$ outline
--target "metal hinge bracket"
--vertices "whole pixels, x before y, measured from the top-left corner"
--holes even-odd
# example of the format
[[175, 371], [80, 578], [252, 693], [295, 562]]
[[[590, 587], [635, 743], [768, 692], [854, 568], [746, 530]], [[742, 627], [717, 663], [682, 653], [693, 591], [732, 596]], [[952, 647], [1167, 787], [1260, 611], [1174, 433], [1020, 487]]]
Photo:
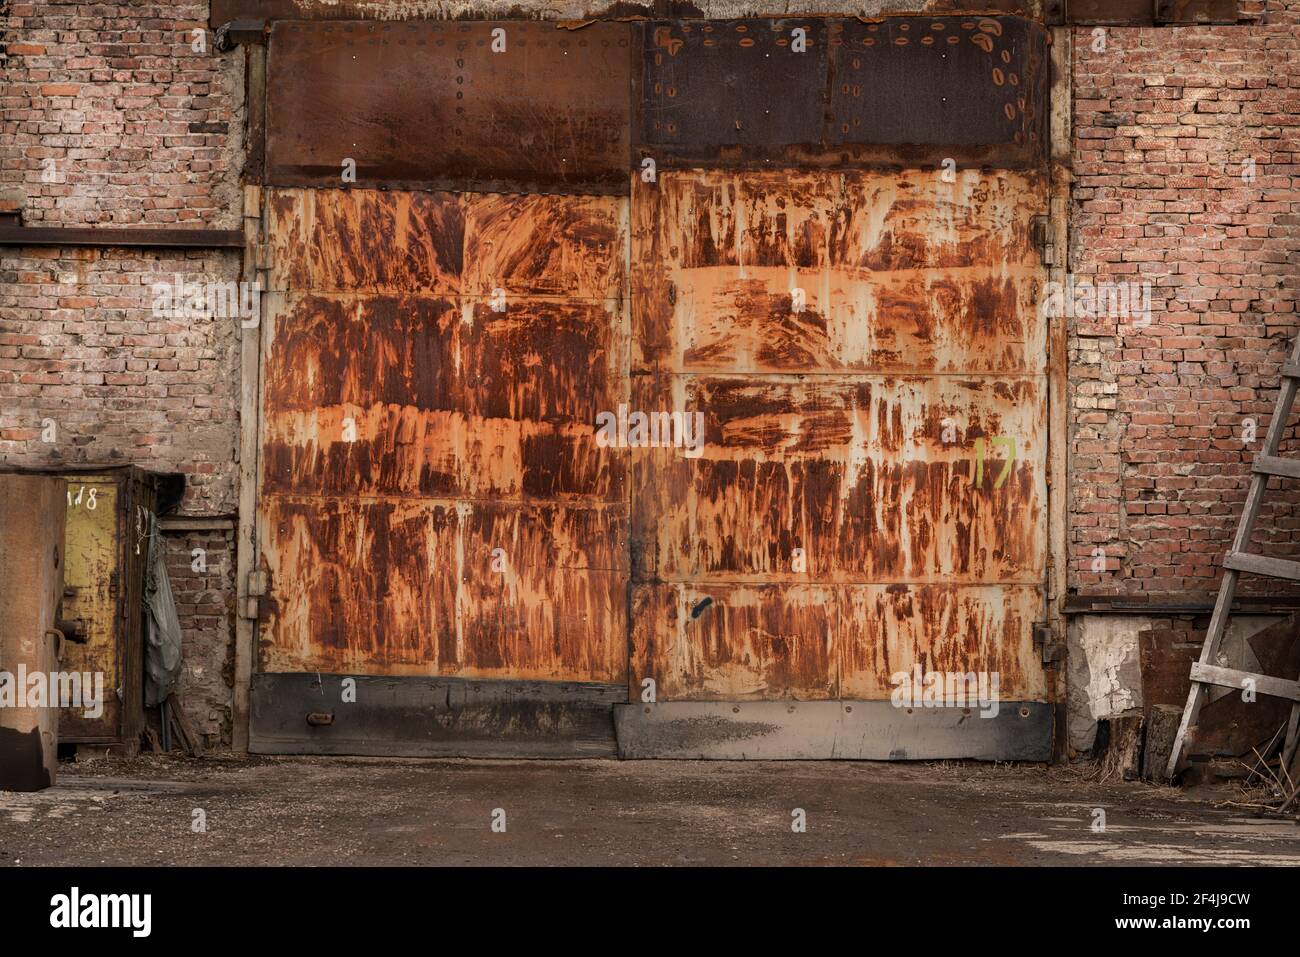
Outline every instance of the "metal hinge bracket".
[[1065, 659], [1065, 644], [1056, 638], [1055, 631], [1051, 625], [1045, 622], [1036, 622], [1033, 626], [1033, 641], [1035, 646], [1040, 652], [1041, 660], [1044, 665], [1056, 665]]

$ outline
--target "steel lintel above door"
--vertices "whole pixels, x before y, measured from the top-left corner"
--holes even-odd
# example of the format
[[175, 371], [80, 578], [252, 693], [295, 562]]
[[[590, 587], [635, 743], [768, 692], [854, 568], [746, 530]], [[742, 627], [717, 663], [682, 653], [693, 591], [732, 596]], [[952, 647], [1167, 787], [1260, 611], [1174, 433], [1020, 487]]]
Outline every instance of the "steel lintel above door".
[[851, 18], [753, 19], [722, 21], [597, 22], [575, 31], [539, 22], [277, 22], [272, 28], [268, 59], [265, 180], [272, 185], [503, 192], [626, 194], [633, 174], [650, 159], [661, 168], [788, 166], [834, 168], [933, 166], [1036, 168], [1045, 161], [1047, 33], [1041, 24], [1017, 17], [891, 17], [867, 24]]
[[1023, 167], [1039, 165], [1045, 157], [1046, 89], [1046, 31], [1039, 23], [1014, 17], [889, 17], [869, 24], [853, 19], [809, 17], [723, 21], [653, 21], [642, 26], [642, 51], [636, 147], [661, 167], [890, 166], [938, 165], [946, 158], [961, 166]]
[[[401, 23], [347, 22], [277, 22], [271, 33], [267, 90], [267, 182], [289, 186], [478, 190], [488, 192], [626, 194], [629, 177], [631, 25], [617, 22], [596, 23], [580, 31], [560, 30], [553, 24], [514, 21]], [[356, 167], [351, 181], [342, 175], [349, 159]]]

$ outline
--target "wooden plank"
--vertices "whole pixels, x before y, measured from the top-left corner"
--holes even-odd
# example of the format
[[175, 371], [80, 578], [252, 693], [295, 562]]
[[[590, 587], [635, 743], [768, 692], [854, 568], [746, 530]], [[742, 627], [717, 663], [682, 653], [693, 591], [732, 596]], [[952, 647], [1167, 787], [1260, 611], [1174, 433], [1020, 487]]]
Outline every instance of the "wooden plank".
[[1230, 552], [1224, 561], [1224, 567], [1236, 571], [1294, 581], [1300, 581], [1300, 562], [1241, 552]]
[[[1071, 484], [1069, 458], [1072, 441], [1070, 426], [1072, 413], [1069, 368], [1070, 323], [1061, 317], [1047, 319], [1045, 333], [1048, 377], [1047, 501], [1046, 620], [1055, 641], [1063, 644], [1068, 624], [1062, 607], [1069, 597]], [[1048, 133], [1049, 173], [1049, 217], [1047, 226], [1051, 255], [1047, 249], [1037, 250], [1048, 261], [1047, 278], [1063, 290], [1069, 281], [1067, 257], [1057, 251], [1068, 250], [1071, 192], [1073, 76], [1072, 63], [1073, 30], [1063, 26], [1051, 27]], [[1066, 700], [1065, 667], [1046, 669], [1046, 700], [1060, 702]], [[1056, 722], [1056, 757], [1065, 754], [1068, 747], [1067, 722], [1058, 714]]]
[[1052, 753], [1052, 705], [1039, 702], [1000, 701], [996, 714], [984, 719], [975, 708], [898, 708], [888, 701], [787, 701], [634, 703], [614, 707], [619, 757], [626, 759], [731, 760], [803, 759], [898, 760], [965, 759], [995, 761], [1048, 761]]
[[1252, 465], [1252, 471], [1257, 473], [1288, 478], [1300, 478], [1300, 461], [1276, 456], [1258, 455]]
[[243, 232], [236, 229], [177, 228], [22, 226], [0, 225], [0, 246], [129, 247], [168, 248], [222, 248], [237, 249], [243, 246]]
[[209, 532], [231, 531], [237, 528], [237, 516], [196, 516], [184, 515], [163, 517], [158, 521], [162, 533]]
[[1243, 682], [1252, 681], [1257, 693], [1300, 702], [1300, 682], [1267, 675], [1261, 675], [1230, 668], [1194, 662], [1191, 668], [1191, 680], [1241, 690], [1246, 686]]
[[1297, 749], [1300, 744], [1300, 701], [1292, 705], [1289, 716], [1282, 754], [1282, 768], [1289, 768], [1293, 762]]
[[247, 113], [247, 148], [242, 180], [249, 185], [265, 183], [266, 111], [266, 72], [267, 50], [264, 42], [245, 46], [246, 64]]
[[[627, 701], [625, 688], [620, 684], [486, 680], [420, 676], [407, 677], [280, 673], [253, 677], [251, 752], [267, 754], [317, 754], [436, 757], [568, 758], [615, 757], [617, 752], [611, 713], [613, 706]], [[353, 700], [344, 700], [344, 680], [352, 682]]]

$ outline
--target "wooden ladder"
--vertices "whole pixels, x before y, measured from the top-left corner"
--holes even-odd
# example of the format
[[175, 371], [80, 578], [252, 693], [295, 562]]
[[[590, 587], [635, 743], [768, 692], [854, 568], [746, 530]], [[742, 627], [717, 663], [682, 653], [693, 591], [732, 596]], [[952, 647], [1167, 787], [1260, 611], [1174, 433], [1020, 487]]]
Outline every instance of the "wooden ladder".
[[1281, 387], [1262, 450], [1254, 459], [1249, 489], [1233, 542], [1223, 564], [1225, 570], [1199, 660], [1191, 666], [1191, 688], [1167, 766], [1167, 777], [1172, 780], [1181, 767], [1189, 730], [1195, 727], [1211, 684], [1241, 690], [1247, 680], [1253, 681], [1257, 693], [1290, 700], [1292, 704], [1283, 750], [1283, 767], [1288, 767], [1295, 753], [1300, 727], [1300, 682], [1221, 667], [1217, 663], [1240, 573], [1248, 573], [1300, 582], [1300, 562], [1247, 554], [1268, 480], [1272, 475], [1300, 480], [1300, 460], [1278, 457], [1277, 452], [1286, 423], [1295, 401], [1300, 380], [1300, 338], [1298, 334], [1289, 361], [1283, 363]]

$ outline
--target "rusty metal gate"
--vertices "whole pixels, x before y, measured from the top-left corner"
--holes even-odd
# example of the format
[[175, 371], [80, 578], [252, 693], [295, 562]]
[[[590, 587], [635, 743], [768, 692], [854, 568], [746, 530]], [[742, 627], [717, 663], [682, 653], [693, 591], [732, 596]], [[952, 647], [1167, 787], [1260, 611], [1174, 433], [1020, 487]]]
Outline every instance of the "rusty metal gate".
[[[270, 39], [263, 228], [269, 268], [263, 313], [257, 545], [258, 643], [252, 686], [252, 749], [272, 752], [669, 757], [1049, 757], [1052, 716], [1033, 626], [1044, 614], [1048, 370], [1035, 220], [1046, 212], [1044, 29], [1019, 18], [898, 17], [875, 23], [836, 19], [597, 23], [575, 31], [537, 23], [276, 23]], [[972, 680], [970, 700], [945, 700], [954, 675]]]

